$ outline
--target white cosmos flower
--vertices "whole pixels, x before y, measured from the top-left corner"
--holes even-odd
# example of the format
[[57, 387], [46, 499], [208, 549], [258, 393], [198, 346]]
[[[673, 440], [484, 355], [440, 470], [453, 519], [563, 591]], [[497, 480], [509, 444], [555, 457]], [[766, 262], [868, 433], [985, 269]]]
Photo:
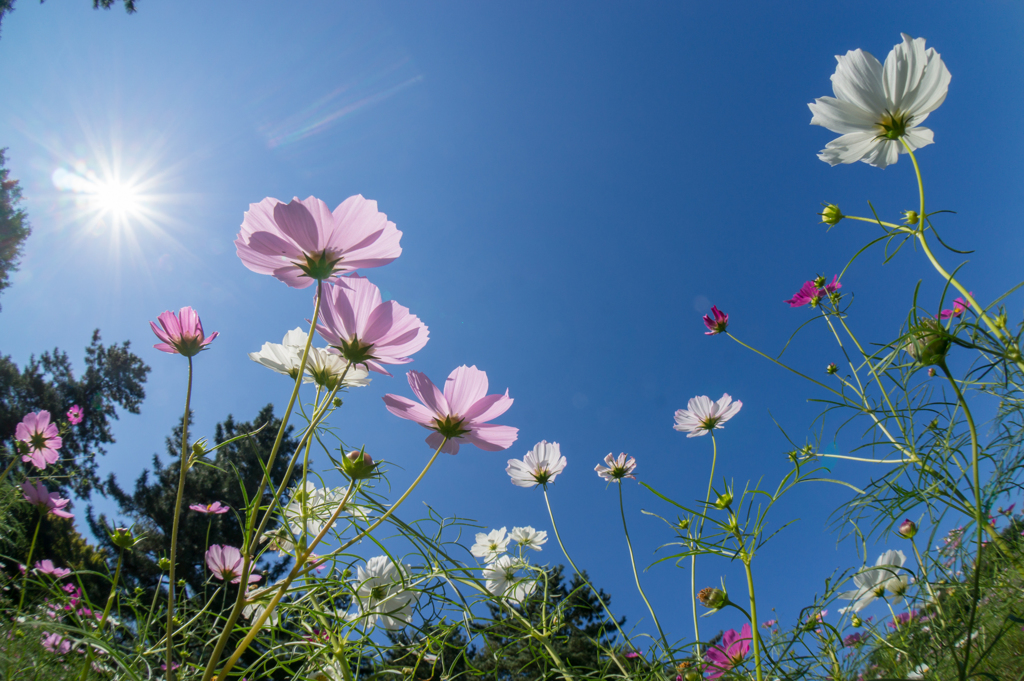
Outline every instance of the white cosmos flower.
[[528, 548], [535, 551], [542, 551], [541, 547], [548, 539], [547, 531], [537, 531], [531, 526], [524, 527], [514, 527], [511, 533], [510, 538], [518, 544], [522, 548]]
[[884, 587], [891, 595], [891, 602], [898, 603], [902, 601], [906, 594], [913, 579], [906, 574], [900, 574], [885, 581]]
[[689, 399], [688, 408], [675, 411], [675, 430], [688, 433], [687, 437], [693, 437], [702, 436], [714, 429], [721, 429], [724, 423], [729, 420], [739, 412], [742, 406], [742, 401], [733, 401], [729, 394], [724, 394], [717, 402], [713, 402], [706, 396], [700, 396]]
[[811, 124], [819, 125], [842, 135], [825, 146], [818, 158], [832, 165], [862, 161], [881, 168], [897, 162], [899, 153], [906, 153], [901, 137], [912, 150], [933, 143], [933, 131], [920, 125], [945, 99], [951, 78], [950, 73], [933, 47], [925, 50], [925, 39], [902, 34], [903, 42], [895, 46], [886, 59], [884, 66], [871, 54], [859, 49], [837, 57], [838, 65], [832, 80], [835, 97], [821, 97], [808, 105], [813, 113]]
[[343, 387], [362, 387], [370, 384], [369, 372], [365, 367], [357, 366], [349, 366], [349, 362], [339, 355], [335, 354], [324, 348], [310, 348], [305, 370], [306, 378], [329, 390], [333, 390], [344, 375]]
[[636, 479], [632, 473], [636, 467], [636, 462], [634, 457], [629, 457], [626, 453], [622, 453], [617, 457], [610, 453], [604, 458], [605, 466], [598, 464], [595, 468], [595, 472], [602, 478], [609, 482], [620, 482], [624, 478]]
[[506, 599], [514, 604], [519, 605], [536, 589], [535, 581], [531, 578], [527, 562], [522, 560], [516, 560], [507, 555], [503, 555], [495, 561], [487, 565], [483, 570], [483, 576], [486, 581], [486, 588], [492, 594], [498, 597]]
[[409, 566], [398, 566], [385, 556], [378, 556], [368, 560], [365, 567], [357, 567], [357, 585], [354, 595], [359, 613], [348, 616], [353, 619], [357, 618], [363, 621], [367, 627], [373, 626], [378, 620], [386, 630], [398, 630], [409, 624], [412, 618], [412, 608], [418, 597], [418, 593], [407, 588], [407, 584], [411, 570]]
[[495, 560], [502, 554], [506, 552], [510, 539], [506, 535], [506, 526], [497, 530], [493, 530], [488, 533], [477, 533], [475, 537], [476, 542], [471, 549], [471, 554], [479, 558], [484, 558], [486, 562], [491, 562]]
[[920, 680], [925, 678], [924, 675], [930, 672], [930, 667], [926, 664], [920, 664], [911, 672], [907, 674], [907, 679], [914, 680]]
[[324, 489], [317, 488], [313, 482], [307, 480], [303, 486], [296, 487], [292, 492], [290, 501], [283, 510], [286, 526], [279, 529], [273, 543], [281, 556], [294, 551], [296, 541], [307, 544], [322, 532], [336, 509], [343, 499], [345, 492], [344, 488]]
[[857, 589], [837, 594], [837, 598], [854, 601], [850, 606], [840, 609], [841, 613], [852, 612], [859, 612], [875, 600], [884, 596], [887, 584], [892, 579], [897, 576], [898, 571], [906, 563], [906, 556], [901, 550], [889, 550], [880, 555], [873, 568], [863, 570], [852, 578]]
[[[267, 367], [278, 373], [289, 376], [293, 379], [297, 377], [303, 350], [307, 340], [307, 333], [300, 328], [296, 328], [286, 333], [281, 344], [266, 342], [259, 352], [249, 353], [250, 359]], [[305, 376], [303, 382], [308, 383], [313, 381], [312, 377]]]
[[541, 441], [525, 456], [523, 461], [516, 459], [509, 459], [506, 471], [510, 476], [514, 485], [525, 487], [532, 487], [554, 481], [558, 474], [562, 472], [567, 464], [566, 458], [560, 454], [559, 444]]

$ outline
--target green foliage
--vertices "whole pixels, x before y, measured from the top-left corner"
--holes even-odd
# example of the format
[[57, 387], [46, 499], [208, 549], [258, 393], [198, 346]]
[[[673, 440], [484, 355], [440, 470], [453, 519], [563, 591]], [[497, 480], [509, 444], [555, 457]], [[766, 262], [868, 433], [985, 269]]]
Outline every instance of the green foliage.
[[[9, 277], [11, 273], [17, 270], [24, 243], [31, 233], [26, 213], [17, 206], [22, 196], [18, 181], [9, 179], [10, 172], [5, 166], [6, 159], [5, 155], [6, 149], [0, 149], [0, 295], [10, 284]], [[4, 14], [11, 11], [13, 0], [0, 0], [0, 23]]]

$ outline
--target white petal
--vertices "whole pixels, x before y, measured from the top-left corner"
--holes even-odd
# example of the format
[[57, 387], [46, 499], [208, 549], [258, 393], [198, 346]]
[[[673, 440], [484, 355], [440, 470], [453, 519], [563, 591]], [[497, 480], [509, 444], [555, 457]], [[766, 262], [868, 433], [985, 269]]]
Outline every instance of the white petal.
[[834, 92], [837, 98], [851, 103], [866, 111], [881, 113], [886, 109], [886, 99], [882, 81], [883, 67], [873, 55], [862, 50], [850, 50], [846, 55], [836, 57], [838, 64], [835, 74], [831, 77]]
[[833, 132], [843, 134], [866, 131], [876, 132], [880, 116], [865, 110], [854, 104], [830, 97], [822, 97], [807, 105], [813, 113], [810, 124], [819, 125]]
[[872, 153], [876, 146], [887, 140], [880, 141], [875, 132], [857, 132], [846, 134], [828, 143], [819, 155], [820, 159], [833, 165], [841, 163], [853, 163]]
[[[915, 150], [933, 143], [933, 130], [923, 127], [915, 127], [908, 130], [904, 137], [910, 147]], [[904, 153], [906, 149], [901, 149]]]

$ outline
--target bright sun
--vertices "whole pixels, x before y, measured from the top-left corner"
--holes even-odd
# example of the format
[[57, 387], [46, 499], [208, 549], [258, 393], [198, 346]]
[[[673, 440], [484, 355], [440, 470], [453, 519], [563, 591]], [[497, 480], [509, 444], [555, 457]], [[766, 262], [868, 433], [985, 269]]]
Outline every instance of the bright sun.
[[127, 217], [136, 212], [140, 207], [138, 194], [132, 186], [118, 182], [108, 182], [104, 183], [95, 183], [93, 195], [97, 208], [104, 212], [108, 212], [120, 217]]

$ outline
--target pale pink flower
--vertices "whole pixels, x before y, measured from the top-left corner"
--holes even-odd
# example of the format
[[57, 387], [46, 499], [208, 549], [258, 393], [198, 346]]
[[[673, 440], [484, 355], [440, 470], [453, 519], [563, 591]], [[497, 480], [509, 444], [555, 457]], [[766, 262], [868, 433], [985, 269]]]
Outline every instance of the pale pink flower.
[[34, 567], [36, 571], [42, 574], [49, 574], [59, 579], [67, 576], [71, 573], [70, 569], [62, 568], [57, 568], [51, 560], [48, 559], [37, 562]]
[[618, 482], [625, 478], [635, 479], [635, 476], [632, 474], [636, 467], [636, 463], [635, 458], [629, 456], [625, 453], [621, 453], [616, 458], [611, 452], [604, 458], [605, 466], [599, 464], [594, 468], [599, 476], [609, 482], [613, 481]]
[[269, 197], [257, 204], [250, 204], [235, 242], [237, 254], [245, 266], [254, 272], [271, 275], [293, 288], [306, 288], [317, 280], [331, 280], [340, 274], [362, 268], [378, 267], [388, 264], [401, 254], [399, 243], [402, 234], [377, 208], [377, 203], [357, 195], [348, 198], [332, 212], [323, 201], [311, 196], [301, 202], [297, 197], [287, 204]]
[[408, 356], [423, 348], [428, 339], [428, 329], [417, 316], [410, 314], [409, 309], [393, 301], [383, 301], [379, 289], [364, 277], [355, 275], [342, 278], [325, 290], [317, 331], [340, 355], [353, 364], [364, 364], [370, 369], [391, 376], [380, 364], [403, 364], [412, 361]]
[[54, 633], [48, 633], [44, 632], [44, 636], [42, 643], [43, 647], [50, 652], [61, 655], [67, 654], [71, 648], [71, 642], [60, 634]]
[[716, 335], [725, 332], [728, 325], [728, 315], [720, 310], [714, 305], [712, 308], [713, 319], [710, 315], [704, 315], [703, 320], [705, 325], [708, 330], [704, 335]]
[[537, 485], [545, 485], [553, 480], [563, 471], [567, 464], [566, 458], [560, 454], [559, 444], [542, 441], [535, 445], [531, 451], [527, 453], [522, 461], [515, 459], [509, 459], [506, 471], [509, 475], [514, 485], [522, 487], [533, 487]]
[[[239, 549], [226, 545], [211, 545], [206, 553], [206, 562], [211, 571], [218, 579], [236, 584], [240, 583], [243, 564], [243, 558]], [[253, 583], [260, 580], [261, 576], [257, 574], [250, 574], [248, 582]]]
[[498, 451], [506, 449], [517, 440], [518, 428], [486, 423], [506, 412], [513, 402], [508, 393], [487, 395], [488, 383], [486, 373], [476, 368], [463, 365], [455, 369], [446, 380], [443, 394], [424, 374], [414, 371], [407, 372], [410, 385], [422, 404], [397, 395], [388, 394], [383, 397], [388, 410], [395, 415], [413, 421], [434, 432], [426, 438], [427, 445], [436, 449], [445, 441], [441, 451], [454, 455], [458, 452], [460, 444], [472, 444], [485, 451]]
[[729, 630], [723, 634], [721, 644], [717, 646], [712, 646], [706, 650], [705, 659], [708, 664], [707, 673], [708, 678], [715, 679], [720, 677], [741, 663], [750, 650], [752, 639], [752, 631], [749, 623], [745, 623], [739, 631]]
[[30, 481], [24, 480], [22, 486], [25, 500], [38, 507], [42, 510], [62, 518], [74, 518], [73, 514], [63, 510], [68, 504], [70, 500], [61, 498], [57, 492], [50, 493], [44, 484], [40, 482], [33, 486]]
[[219, 501], [212, 502], [214, 503], [204, 505], [202, 504], [193, 504], [189, 506], [190, 509], [197, 512], [205, 514], [216, 514], [218, 515], [227, 513], [230, 509], [230, 506], [224, 505]]
[[687, 410], [680, 409], [675, 412], [675, 430], [688, 433], [687, 437], [695, 437], [705, 435], [712, 430], [722, 428], [724, 423], [729, 420], [738, 413], [742, 406], [742, 401], [735, 401], [726, 393], [717, 402], [713, 402], [706, 396], [700, 396], [689, 399]]
[[153, 331], [163, 343], [153, 345], [156, 349], [173, 354], [180, 354], [186, 357], [192, 357], [201, 351], [218, 336], [220, 332], [215, 332], [205, 339], [202, 324], [196, 312], [190, 307], [182, 307], [177, 315], [167, 310], [159, 316], [158, 320], [162, 328], [157, 327], [156, 323], [150, 322]]
[[28, 445], [29, 453], [21, 457], [24, 462], [30, 462], [40, 470], [45, 469], [48, 464], [56, 463], [59, 458], [57, 451], [62, 445], [62, 438], [58, 435], [59, 431], [57, 425], [50, 422], [50, 413], [44, 410], [39, 412], [32, 412], [26, 415], [16, 427], [15, 434], [16, 439]]
[[[939, 315], [938, 318], [944, 320], [962, 315], [966, 309], [970, 308], [970, 303], [961, 297], [958, 297], [954, 300], [953, 309], [942, 310]], [[973, 292], [969, 293], [973, 296]]]
[[77, 425], [83, 421], [84, 413], [81, 407], [77, 405], [73, 405], [68, 411], [66, 415], [68, 420], [71, 425]]

